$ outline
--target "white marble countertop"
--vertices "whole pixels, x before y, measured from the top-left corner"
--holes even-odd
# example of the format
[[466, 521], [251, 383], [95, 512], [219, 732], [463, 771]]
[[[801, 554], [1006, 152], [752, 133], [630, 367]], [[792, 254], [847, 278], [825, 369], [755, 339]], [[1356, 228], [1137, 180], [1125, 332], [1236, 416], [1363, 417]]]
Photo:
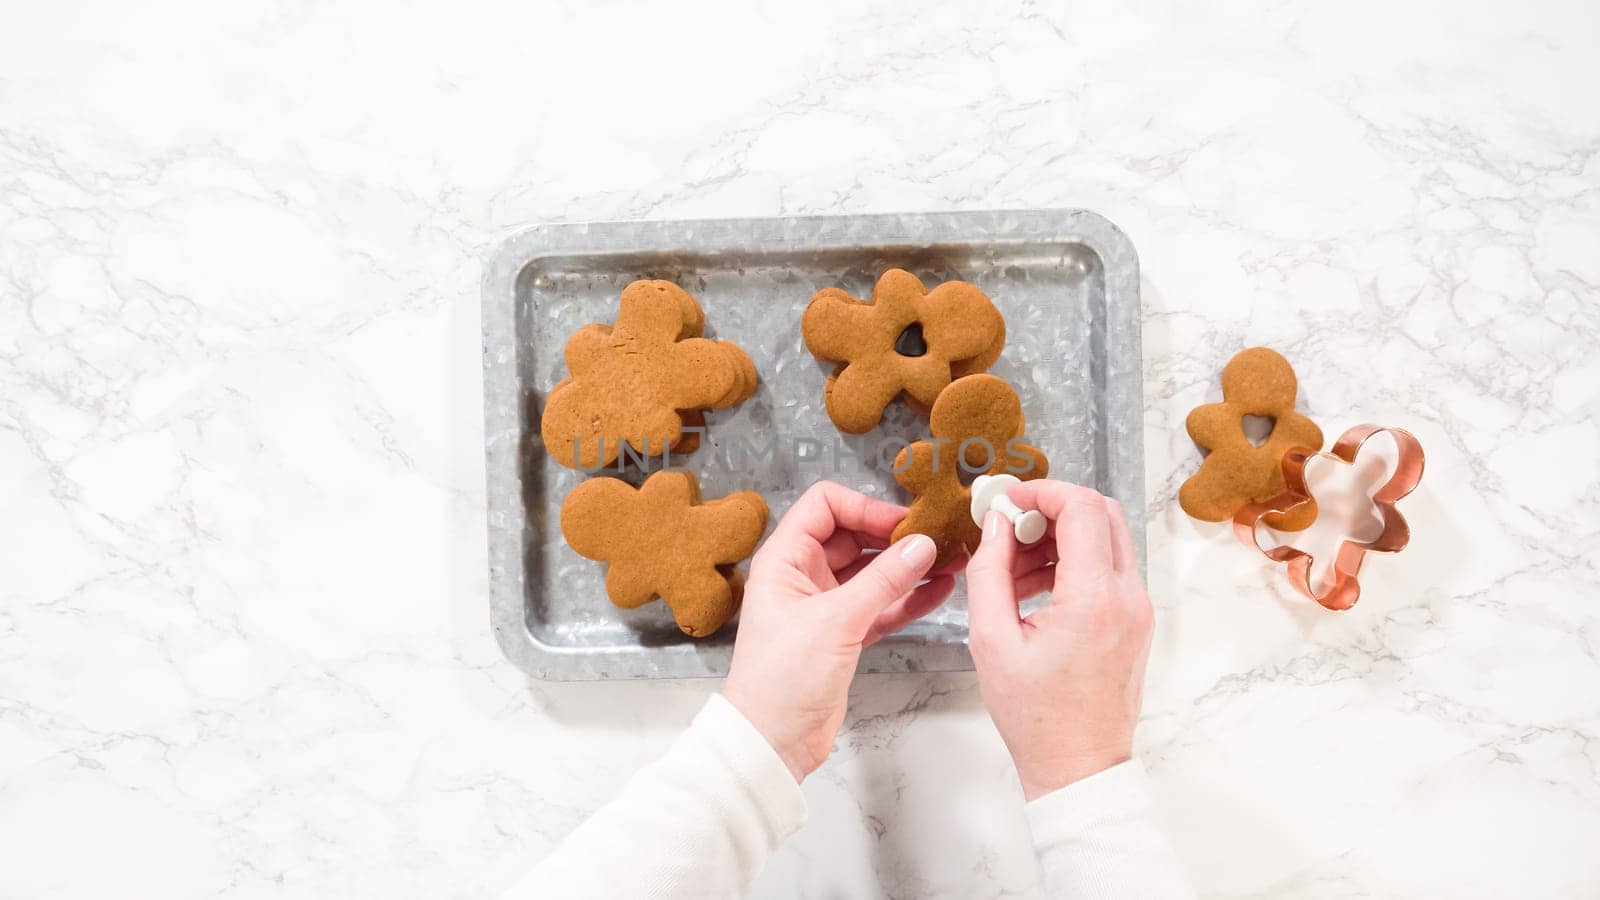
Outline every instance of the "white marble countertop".
[[[919, 2], [865, 14], [853, 4], [550, 5], [465, 2], [399, 8], [391, 4], [32, 4], [6, 12], [0, 41], [0, 605], [0, 896], [478, 896], [505, 884], [669, 742], [715, 683], [532, 684], [504, 661], [487, 628], [477, 297], [480, 256], [502, 232], [529, 221], [1066, 206], [1095, 208], [1127, 229], [1143, 258], [1151, 579], [1159, 620], [1140, 741], [1177, 848], [1202, 893], [1216, 897], [1592, 897], [1600, 871], [1600, 285], [1600, 16], [1594, 4], [1231, 3], [1211, 14], [1172, 0], [1048, 11], [1039, 3]], [[812, 822], [770, 863], [758, 897], [975, 897], [1036, 891], [1014, 778], [968, 674], [861, 678], [833, 759], [806, 784]], [[1181, 428], [1233, 350], [1261, 342], [1298, 363], [1305, 405], [1331, 435], [1365, 420], [1410, 427], [1430, 451], [1424, 488], [1407, 504], [1413, 547], [1369, 564], [1366, 597], [1340, 616], [1306, 603], [1220, 528], [1190, 522], [1172, 499], [1199, 456]]]

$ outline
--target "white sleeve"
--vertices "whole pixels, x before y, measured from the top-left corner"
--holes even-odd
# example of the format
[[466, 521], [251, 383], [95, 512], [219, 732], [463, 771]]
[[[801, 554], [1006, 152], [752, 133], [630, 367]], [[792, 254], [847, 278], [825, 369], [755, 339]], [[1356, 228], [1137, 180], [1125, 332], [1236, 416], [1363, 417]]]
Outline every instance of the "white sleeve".
[[1047, 895], [1058, 900], [1099, 900], [1103, 898], [1138, 898], [1152, 900], [1194, 897], [1172, 847], [1154, 820], [1146, 773], [1136, 758], [1090, 776], [1028, 803], [1025, 810]]
[[804, 797], [792, 774], [759, 732], [719, 694], [712, 695], [686, 731], [661, 759], [639, 771], [616, 799], [593, 814], [504, 896], [509, 897], [611, 898], [730, 898], [743, 896], [775, 847], [802, 825], [807, 812]]

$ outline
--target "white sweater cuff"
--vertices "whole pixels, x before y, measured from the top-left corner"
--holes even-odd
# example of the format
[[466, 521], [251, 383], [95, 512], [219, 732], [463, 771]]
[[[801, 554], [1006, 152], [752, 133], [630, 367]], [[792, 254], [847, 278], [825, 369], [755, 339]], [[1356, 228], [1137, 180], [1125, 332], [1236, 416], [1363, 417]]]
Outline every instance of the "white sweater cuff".
[[1037, 842], [1052, 842], [1088, 831], [1101, 822], [1131, 816], [1143, 816], [1150, 811], [1151, 801], [1145, 769], [1136, 757], [1058, 789], [1025, 804], [1025, 813], [1031, 831]]
[[523, 879], [508, 896], [579, 898], [641, 897], [703, 900], [743, 896], [774, 849], [802, 825], [807, 812], [803, 795], [783, 761], [754, 727], [720, 695], [712, 695], [691, 724], [662, 758], [636, 773], [620, 796], [594, 813]]
[[807, 808], [803, 792], [784, 762], [768, 742], [740, 712], [720, 694], [711, 694], [679, 745], [700, 743], [719, 758], [721, 768], [765, 823], [773, 847], [799, 829], [805, 823]]
[[1025, 812], [1049, 896], [1067, 898], [1109, 898], [1138, 897], [1142, 900], [1185, 900], [1194, 896], [1175, 854], [1154, 820], [1152, 799], [1143, 765], [1135, 759], [1109, 768], [1028, 803]]

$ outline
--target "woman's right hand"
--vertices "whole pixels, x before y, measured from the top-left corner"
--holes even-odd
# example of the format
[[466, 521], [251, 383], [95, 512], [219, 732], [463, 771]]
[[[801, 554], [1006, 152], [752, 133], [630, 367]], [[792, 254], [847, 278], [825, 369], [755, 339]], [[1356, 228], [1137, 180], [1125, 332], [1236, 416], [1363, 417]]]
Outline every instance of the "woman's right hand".
[[[1011, 486], [1007, 494], [1021, 509], [1039, 509], [1052, 523], [1045, 540], [1027, 549], [1019, 548], [1007, 519], [992, 511], [985, 520], [982, 542], [967, 567], [970, 645], [984, 702], [1016, 765], [1026, 799], [1031, 800], [1131, 758], [1154, 617], [1138, 568], [1132, 538], [1121, 505], [1088, 488], [1059, 481], [1037, 480]], [[1021, 619], [1017, 602], [1045, 589], [1052, 593], [1052, 604]]]

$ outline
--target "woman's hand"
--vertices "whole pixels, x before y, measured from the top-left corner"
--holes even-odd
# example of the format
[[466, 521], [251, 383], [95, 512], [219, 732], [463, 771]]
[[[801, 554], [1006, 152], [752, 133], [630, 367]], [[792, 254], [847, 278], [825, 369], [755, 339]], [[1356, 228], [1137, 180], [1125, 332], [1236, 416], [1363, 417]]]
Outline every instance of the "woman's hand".
[[[1031, 548], [1019, 549], [1008, 522], [996, 512], [988, 513], [981, 545], [967, 566], [970, 644], [984, 701], [1013, 758], [1028, 801], [1131, 758], [1152, 629], [1152, 609], [1140, 576], [1132, 538], [1121, 505], [1086, 487], [1039, 479], [1012, 486], [1007, 495], [1022, 509], [1039, 509], [1051, 522], [1050, 536]], [[1045, 589], [1052, 592], [1052, 604], [1021, 619], [1017, 601]]]
[[751, 564], [730, 671], [723, 694], [776, 749], [799, 782], [825, 759], [845, 715], [848, 689], [862, 649], [940, 605], [954, 587], [951, 575], [935, 575], [919, 586], [935, 558], [935, 543], [925, 535], [912, 535], [888, 547], [889, 534], [906, 513], [905, 508], [869, 497], [830, 482], [819, 482], [809, 489], [782, 518]]

